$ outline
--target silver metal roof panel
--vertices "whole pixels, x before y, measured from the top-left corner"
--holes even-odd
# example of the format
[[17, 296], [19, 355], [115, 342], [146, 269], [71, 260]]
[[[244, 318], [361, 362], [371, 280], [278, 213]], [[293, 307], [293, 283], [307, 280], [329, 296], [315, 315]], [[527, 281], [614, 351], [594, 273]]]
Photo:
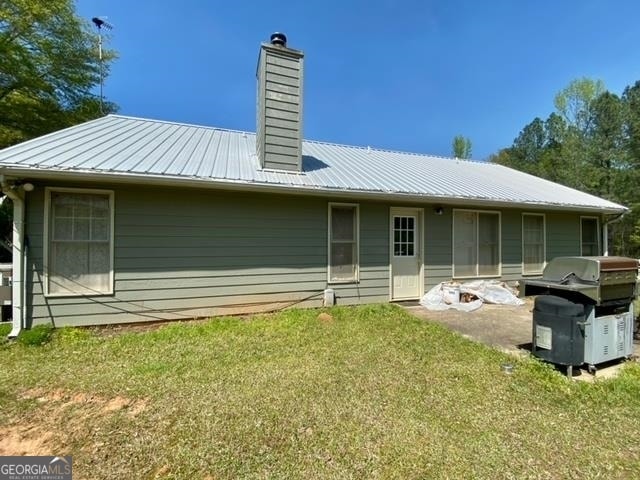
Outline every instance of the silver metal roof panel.
[[484, 203], [594, 210], [612, 213], [626, 211], [625, 206], [496, 164], [310, 141], [303, 141], [303, 173], [261, 170], [257, 159], [255, 134], [207, 127], [114, 115], [104, 117], [19, 144], [0, 151], [0, 171], [5, 174], [30, 172], [34, 177], [43, 172], [66, 172], [105, 178], [112, 174], [122, 176], [175, 180], [190, 179], [220, 185], [226, 182], [235, 188], [249, 185], [308, 191], [324, 191], [424, 198], [445, 203], [455, 200], [471, 205]]

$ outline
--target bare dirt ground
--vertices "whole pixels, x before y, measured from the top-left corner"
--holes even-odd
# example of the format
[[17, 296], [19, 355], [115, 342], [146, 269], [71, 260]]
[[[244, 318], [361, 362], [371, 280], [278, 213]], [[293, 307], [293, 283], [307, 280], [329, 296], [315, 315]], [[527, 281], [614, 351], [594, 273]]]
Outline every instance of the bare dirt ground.
[[126, 415], [133, 418], [145, 409], [147, 405], [145, 401], [134, 401], [121, 396], [106, 398], [83, 393], [72, 393], [61, 390], [47, 391], [43, 389], [30, 389], [21, 393], [21, 399], [34, 401], [41, 405], [37, 416], [28, 422], [11, 423], [5, 426], [0, 426], [0, 456], [27, 455], [51, 455], [52, 451], [58, 451], [66, 445], [68, 440], [77, 432], [87, 428], [88, 420], [97, 416], [102, 416], [126, 409]]

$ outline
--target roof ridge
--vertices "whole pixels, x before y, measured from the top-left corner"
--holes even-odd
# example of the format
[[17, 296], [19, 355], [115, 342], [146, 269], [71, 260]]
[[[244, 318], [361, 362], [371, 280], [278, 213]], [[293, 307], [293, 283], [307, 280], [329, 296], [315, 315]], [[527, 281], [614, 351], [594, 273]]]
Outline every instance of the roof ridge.
[[210, 130], [245, 134], [256, 135], [256, 133], [247, 131], [224, 128], [207, 125], [197, 124], [150, 118], [125, 115], [117, 114], [109, 114], [105, 117], [112, 117], [133, 120], [157, 123], [167, 124], [171, 125], [189, 127], [200, 128]]
[[316, 140], [311, 140], [303, 139], [304, 142], [310, 143], [357, 149], [374, 151], [388, 153], [393, 153], [416, 156], [423, 157], [428, 157], [440, 159], [460, 161], [474, 163], [489, 164], [486, 161], [474, 159], [462, 159], [462, 158], [440, 155], [399, 150], [368, 146], [354, 145], [332, 142]]

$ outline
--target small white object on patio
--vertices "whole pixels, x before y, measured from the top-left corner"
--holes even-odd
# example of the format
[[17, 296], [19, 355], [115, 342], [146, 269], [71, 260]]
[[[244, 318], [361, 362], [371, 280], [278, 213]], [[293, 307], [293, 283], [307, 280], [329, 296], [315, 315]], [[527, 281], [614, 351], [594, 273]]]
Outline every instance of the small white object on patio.
[[469, 312], [476, 310], [481, 307], [483, 303], [518, 306], [523, 305], [525, 302], [518, 298], [510, 288], [502, 282], [494, 280], [475, 280], [459, 285], [460, 293], [463, 294], [467, 293], [476, 296], [478, 299], [470, 302], [454, 302], [448, 301], [447, 288], [451, 286], [452, 282], [442, 282], [434, 287], [422, 297], [420, 304], [429, 310], [440, 311], [450, 309]]

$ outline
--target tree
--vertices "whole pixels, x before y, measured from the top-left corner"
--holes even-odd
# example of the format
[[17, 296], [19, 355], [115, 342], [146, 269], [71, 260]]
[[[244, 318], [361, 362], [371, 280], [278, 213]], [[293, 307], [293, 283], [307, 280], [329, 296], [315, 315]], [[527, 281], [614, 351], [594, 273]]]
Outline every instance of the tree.
[[536, 117], [531, 123], [525, 126], [513, 143], [513, 152], [520, 169], [529, 173], [537, 173], [540, 156], [546, 144], [546, 134], [544, 122], [539, 118]]
[[592, 186], [592, 190], [598, 189], [600, 194], [607, 198], [614, 198], [614, 179], [627, 168], [626, 161], [627, 153], [624, 148], [625, 140], [625, 124], [626, 116], [623, 102], [618, 96], [609, 92], [604, 92], [593, 103], [593, 124], [590, 138], [592, 158], [590, 164], [593, 174], [590, 179], [599, 187]]
[[454, 157], [462, 159], [470, 159], [472, 152], [472, 145], [471, 140], [461, 135], [457, 135], [453, 138], [452, 145], [452, 152]]
[[555, 96], [556, 112], [551, 113], [544, 123], [538, 117], [524, 127], [511, 146], [503, 149], [491, 157], [491, 161], [537, 175], [547, 179], [603, 197], [631, 208], [624, 217], [609, 226], [609, 245], [612, 253], [636, 257], [640, 256], [640, 155], [640, 81], [626, 88], [620, 97], [606, 90], [602, 82], [583, 78], [572, 82]]
[[632, 86], [626, 87], [623, 93], [622, 98], [627, 110], [626, 112], [627, 116], [626, 129], [625, 133], [627, 138], [627, 148], [630, 154], [630, 159], [636, 168], [640, 168], [640, 79]]
[[566, 153], [565, 143], [568, 136], [568, 130], [565, 120], [558, 114], [553, 111], [544, 122], [545, 138], [545, 146], [538, 159], [538, 175], [553, 181], [562, 183], [567, 181], [566, 169], [563, 159]]
[[604, 83], [600, 80], [594, 80], [584, 77], [572, 81], [554, 97], [554, 104], [558, 112], [569, 126], [576, 128], [579, 132], [585, 132], [590, 127], [592, 118], [592, 103], [601, 95], [606, 91]]
[[564, 143], [567, 136], [567, 127], [565, 121], [557, 113], [551, 113], [549, 117], [544, 121], [538, 117], [524, 127], [514, 141], [511, 147], [501, 150], [498, 155], [492, 156], [491, 161], [529, 173], [551, 179], [558, 182], [565, 178], [563, 165], [561, 161]]
[[[76, 15], [73, 0], [0, 0], [0, 148], [103, 115], [99, 107], [99, 100], [91, 91], [100, 82], [100, 69], [96, 47], [96, 35], [91, 32], [90, 24]], [[109, 64], [115, 57], [114, 52], [107, 50], [105, 54], [105, 75], [109, 70]], [[105, 113], [115, 111], [116, 106], [108, 102], [104, 109]]]

